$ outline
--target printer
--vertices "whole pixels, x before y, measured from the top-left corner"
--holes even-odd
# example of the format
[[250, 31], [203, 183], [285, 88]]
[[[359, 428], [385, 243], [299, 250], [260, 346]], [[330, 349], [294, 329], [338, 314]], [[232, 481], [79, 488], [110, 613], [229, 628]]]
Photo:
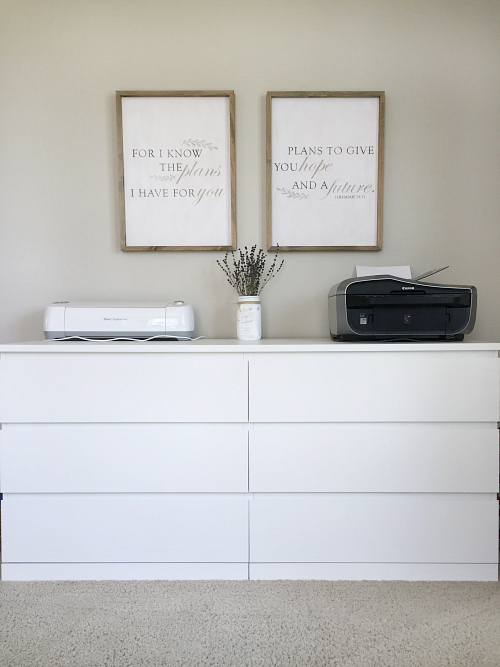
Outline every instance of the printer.
[[102, 339], [121, 338], [144, 339], [152, 338], [179, 339], [190, 339], [195, 331], [193, 307], [183, 301], [178, 300], [166, 303], [82, 303], [63, 301], [53, 303], [44, 310], [44, 330], [46, 339], [77, 338]]
[[385, 340], [389, 341], [452, 340], [459, 341], [472, 331], [475, 323], [477, 292], [474, 286], [463, 286], [443, 285], [404, 279], [389, 275], [377, 275], [347, 279], [332, 287], [328, 295], [328, 302], [330, 333], [332, 340], [353, 341]]

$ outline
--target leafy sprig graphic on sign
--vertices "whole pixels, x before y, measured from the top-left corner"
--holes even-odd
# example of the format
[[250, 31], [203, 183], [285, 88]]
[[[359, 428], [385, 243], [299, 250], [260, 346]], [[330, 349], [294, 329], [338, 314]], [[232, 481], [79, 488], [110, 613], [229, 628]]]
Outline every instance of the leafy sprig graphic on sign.
[[275, 188], [282, 194], [290, 198], [301, 199], [306, 199], [310, 196], [309, 195], [302, 192], [293, 192], [289, 190], [287, 190], [283, 188]]
[[156, 180], [165, 181], [170, 181], [175, 179], [177, 175], [173, 174], [169, 174], [171, 175], [152, 175], [149, 177]]
[[182, 142], [182, 145], [186, 145], [198, 148], [206, 148], [210, 150], [218, 150], [218, 147], [214, 146], [211, 142], [208, 142], [204, 140], [194, 139], [187, 139]]

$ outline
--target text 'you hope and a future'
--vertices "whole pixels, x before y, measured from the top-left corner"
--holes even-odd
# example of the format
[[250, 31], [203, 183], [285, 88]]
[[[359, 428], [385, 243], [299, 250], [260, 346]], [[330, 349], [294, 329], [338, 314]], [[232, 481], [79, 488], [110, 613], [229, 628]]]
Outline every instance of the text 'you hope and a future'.
[[[373, 181], [356, 181], [347, 179], [337, 174], [341, 165], [345, 168], [351, 160], [359, 157], [376, 158], [375, 146], [371, 145], [356, 145], [340, 146], [323, 146], [305, 147], [289, 146], [286, 158], [282, 161], [272, 161], [272, 169], [273, 173], [291, 177], [287, 188], [277, 188], [283, 195], [292, 196], [298, 196], [298, 191], [305, 191], [318, 190], [322, 193], [321, 200], [333, 194], [337, 198], [363, 199], [369, 194], [375, 192], [375, 186]], [[302, 192], [301, 198], [309, 196]]]

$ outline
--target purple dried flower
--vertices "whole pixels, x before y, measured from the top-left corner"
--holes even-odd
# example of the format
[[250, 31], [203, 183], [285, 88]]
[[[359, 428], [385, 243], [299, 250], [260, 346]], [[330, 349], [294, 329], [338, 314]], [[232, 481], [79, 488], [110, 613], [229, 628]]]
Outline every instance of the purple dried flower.
[[[261, 249], [257, 250], [257, 246], [253, 245], [250, 250], [245, 246], [244, 250], [238, 249], [236, 255], [234, 251], [226, 252], [222, 262], [217, 259], [217, 263], [223, 271], [230, 285], [235, 288], [239, 296], [258, 296], [264, 287], [269, 281], [273, 277], [281, 270], [284, 262], [283, 259], [277, 268], [277, 261], [279, 249], [278, 244], [274, 258], [267, 272], [265, 272], [266, 264], [266, 253]], [[232, 267], [228, 259], [230, 254], [231, 255]]]

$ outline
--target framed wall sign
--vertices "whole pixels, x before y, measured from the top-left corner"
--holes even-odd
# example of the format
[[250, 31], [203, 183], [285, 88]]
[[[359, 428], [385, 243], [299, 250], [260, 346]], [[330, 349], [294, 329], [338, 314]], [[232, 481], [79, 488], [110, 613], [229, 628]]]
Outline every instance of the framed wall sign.
[[293, 251], [336, 250], [380, 250], [382, 246], [383, 160], [384, 138], [384, 92], [268, 92], [266, 113], [267, 203], [268, 248]]
[[122, 229], [121, 244], [123, 251], [182, 250], [231, 250], [236, 248], [235, 207], [234, 111], [234, 91], [192, 91], [134, 92], [118, 91], [116, 95]]

